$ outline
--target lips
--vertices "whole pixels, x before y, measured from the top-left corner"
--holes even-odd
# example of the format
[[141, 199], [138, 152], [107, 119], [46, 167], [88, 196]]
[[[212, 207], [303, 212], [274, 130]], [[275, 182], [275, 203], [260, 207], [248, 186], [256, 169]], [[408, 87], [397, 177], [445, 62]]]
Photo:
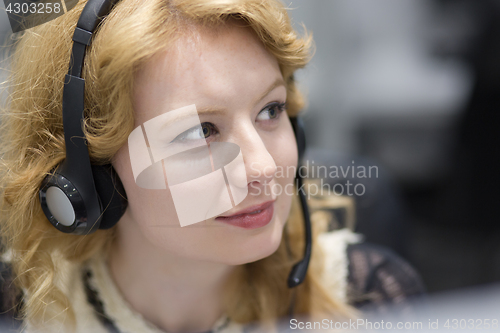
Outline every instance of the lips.
[[247, 229], [253, 229], [262, 227], [268, 224], [271, 220], [273, 216], [274, 208], [274, 200], [267, 202], [244, 209], [239, 211], [234, 214], [226, 216], [219, 216], [214, 220], [233, 225], [239, 227]]

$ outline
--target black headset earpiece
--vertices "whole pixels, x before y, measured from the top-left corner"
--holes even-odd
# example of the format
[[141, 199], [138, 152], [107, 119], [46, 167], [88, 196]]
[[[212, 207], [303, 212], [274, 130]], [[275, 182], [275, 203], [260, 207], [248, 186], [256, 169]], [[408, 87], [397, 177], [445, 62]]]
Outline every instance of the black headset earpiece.
[[92, 169], [94, 181], [97, 193], [100, 199], [103, 210], [99, 229], [109, 229], [115, 225], [123, 215], [127, 207], [127, 201], [126, 194], [121, 181], [111, 164], [105, 165], [92, 165]]
[[110, 11], [115, 1], [103, 0], [94, 0], [87, 2], [78, 21], [73, 38], [73, 44], [69, 72], [65, 77], [62, 108], [64, 134], [66, 149], [66, 158], [51, 174], [46, 176], [41, 185], [39, 195], [42, 208], [49, 221], [58, 229], [63, 232], [75, 234], [88, 234], [100, 229], [109, 228], [116, 224], [125, 211], [126, 205], [126, 197], [121, 182], [111, 166], [91, 166], [87, 143], [83, 132], [85, 81], [82, 77], [82, 71], [86, 48], [90, 44], [92, 35], [99, 23]]

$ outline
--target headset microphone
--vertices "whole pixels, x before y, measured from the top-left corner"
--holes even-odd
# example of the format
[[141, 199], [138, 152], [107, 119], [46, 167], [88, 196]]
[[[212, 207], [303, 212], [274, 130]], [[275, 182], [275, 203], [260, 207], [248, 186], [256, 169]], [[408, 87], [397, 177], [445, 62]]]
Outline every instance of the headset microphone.
[[[305, 242], [304, 254], [303, 259], [294, 265], [289, 275], [287, 283], [289, 288], [295, 287], [302, 283], [305, 279], [310, 260], [312, 248], [312, 234], [310, 216], [305, 194], [302, 188], [303, 180], [299, 167], [296, 174], [297, 186], [304, 222]], [[304, 156], [306, 146], [305, 133], [303, 124], [301, 119], [297, 117], [292, 117], [290, 118], [295, 135], [298, 148], [299, 166]]]

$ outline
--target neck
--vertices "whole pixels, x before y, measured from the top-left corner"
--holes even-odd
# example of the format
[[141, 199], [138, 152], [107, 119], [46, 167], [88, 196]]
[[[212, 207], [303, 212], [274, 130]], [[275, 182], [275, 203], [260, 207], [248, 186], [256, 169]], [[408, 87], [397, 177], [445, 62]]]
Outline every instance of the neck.
[[165, 331], [184, 332], [200, 332], [210, 330], [224, 312], [222, 303], [223, 287], [234, 267], [229, 265], [183, 258], [156, 247], [145, 240], [140, 231], [129, 228], [118, 228], [117, 235], [112, 245], [108, 262], [112, 277], [127, 302], [148, 321]]

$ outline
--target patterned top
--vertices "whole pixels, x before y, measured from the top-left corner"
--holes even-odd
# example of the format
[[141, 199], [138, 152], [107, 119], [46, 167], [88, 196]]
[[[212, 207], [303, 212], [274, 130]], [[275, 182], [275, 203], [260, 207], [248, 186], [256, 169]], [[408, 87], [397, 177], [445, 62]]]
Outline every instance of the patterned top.
[[[364, 311], [375, 312], [383, 312], [392, 304], [397, 304], [400, 308], [411, 309], [411, 297], [423, 295], [423, 288], [419, 277], [407, 263], [392, 252], [381, 247], [360, 243], [360, 237], [346, 229], [320, 234], [318, 241], [325, 254], [325, 267], [323, 281], [334, 298], [350, 303]], [[69, 263], [63, 269], [68, 272], [61, 284], [61, 289], [68, 295], [76, 314], [77, 333], [166, 333], [147, 320], [127, 303], [113, 281], [104, 258], [95, 257], [84, 266]], [[209, 333], [245, 333], [251, 331], [250, 326], [236, 323], [224, 315], [216, 321]], [[61, 322], [54, 320], [43, 327], [33, 327], [28, 324], [26, 333], [67, 332]], [[13, 330], [19, 326], [19, 321], [12, 320], [13, 309], [5, 304], [3, 308], [7, 311], [0, 322]], [[7, 283], [3, 283], [2, 299], [5, 299]], [[8, 276], [5, 269], [2, 275]], [[8, 332], [5, 327], [1, 332]]]

